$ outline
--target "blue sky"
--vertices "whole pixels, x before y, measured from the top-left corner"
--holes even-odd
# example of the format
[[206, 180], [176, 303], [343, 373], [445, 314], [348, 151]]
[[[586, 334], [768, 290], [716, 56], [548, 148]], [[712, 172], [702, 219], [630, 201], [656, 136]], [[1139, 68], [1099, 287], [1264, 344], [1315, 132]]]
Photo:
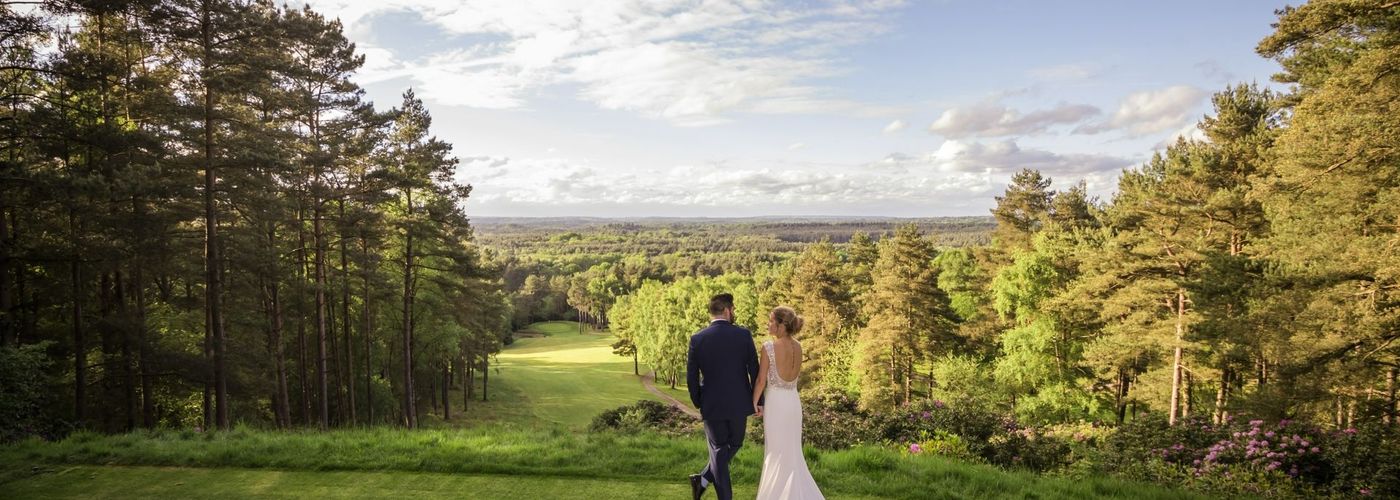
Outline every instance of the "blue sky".
[[345, 22], [347, 34], [368, 59], [358, 79], [381, 109], [398, 104], [402, 91], [412, 86], [433, 112], [435, 133], [463, 160], [457, 176], [475, 187], [466, 209], [473, 216], [691, 216], [826, 215], [930, 216], [986, 214], [1012, 173], [1024, 167], [1039, 168], [1062, 188], [1083, 180], [1095, 196], [1111, 197], [1119, 171], [1138, 165], [1175, 136], [1199, 137], [1192, 126], [1209, 108], [1209, 95], [1234, 82], [1268, 83], [1277, 66], [1252, 51], [1285, 2], [1252, 0], [1155, 2], [1135, 1], [859, 1], [669, 0], [642, 2], [378, 0], [310, 0], [312, 8]]

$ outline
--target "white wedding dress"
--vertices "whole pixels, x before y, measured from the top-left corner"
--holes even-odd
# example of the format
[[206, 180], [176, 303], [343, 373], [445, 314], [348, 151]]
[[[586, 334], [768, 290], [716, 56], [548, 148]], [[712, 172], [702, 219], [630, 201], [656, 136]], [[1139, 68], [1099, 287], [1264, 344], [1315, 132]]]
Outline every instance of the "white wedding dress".
[[763, 420], [764, 436], [764, 458], [759, 489], [757, 496], [758, 500], [807, 500], [824, 498], [810, 473], [803, 454], [802, 441], [802, 409], [797, 387], [797, 381], [784, 381], [780, 376], [772, 342], [764, 342], [764, 352], [768, 359], [768, 372], [764, 394]]

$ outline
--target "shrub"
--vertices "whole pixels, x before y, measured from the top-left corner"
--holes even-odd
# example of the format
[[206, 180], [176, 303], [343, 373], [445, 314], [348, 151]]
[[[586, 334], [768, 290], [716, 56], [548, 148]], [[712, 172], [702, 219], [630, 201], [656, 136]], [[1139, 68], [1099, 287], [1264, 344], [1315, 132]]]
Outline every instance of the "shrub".
[[595, 417], [590, 425], [591, 432], [615, 431], [630, 432], [653, 431], [668, 435], [683, 435], [695, 432], [700, 423], [676, 407], [652, 400], [641, 400], [636, 403], [604, 411]]
[[[845, 449], [863, 443], [879, 443], [881, 439], [879, 430], [870, 425], [870, 415], [859, 409], [857, 400], [843, 391], [834, 389], [808, 391], [803, 393], [803, 439], [806, 444], [820, 449], [833, 450]], [[761, 424], [756, 435], [756, 439], [762, 440]]]
[[1356, 429], [1346, 429], [1324, 435], [1322, 450], [1323, 457], [1330, 465], [1333, 476], [1329, 491], [1344, 496], [1371, 496], [1389, 498], [1400, 498], [1400, 434], [1394, 426], [1369, 425]]
[[55, 438], [65, 430], [66, 425], [49, 415], [46, 410], [53, 408], [48, 372], [51, 362], [45, 352], [49, 342], [18, 347], [0, 347], [0, 443], [13, 441], [29, 436]]

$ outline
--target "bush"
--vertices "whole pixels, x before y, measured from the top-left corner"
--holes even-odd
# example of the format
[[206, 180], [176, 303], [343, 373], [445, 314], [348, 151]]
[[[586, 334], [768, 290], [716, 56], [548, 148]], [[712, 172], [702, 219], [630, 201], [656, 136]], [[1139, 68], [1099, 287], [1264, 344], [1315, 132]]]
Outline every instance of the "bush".
[[595, 417], [590, 425], [590, 432], [618, 431], [627, 432], [653, 431], [668, 435], [682, 435], [694, 433], [698, 428], [700, 423], [674, 406], [651, 400], [641, 400], [636, 403], [604, 411]]
[[1342, 496], [1369, 495], [1387, 498], [1400, 498], [1400, 433], [1394, 426], [1369, 425], [1356, 429], [1347, 429], [1326, 435], [1323, 441], [1322, 451], [1324, 459], [1330, 464], [1333, 477], [1328, 490]]
[[1257, 420], [1233, 420], [1217, 426], [1198, 418], [1187, 419], [1175, 426], [1169, 426], [1163, 418], [1149, 415], [1124, 425], [1106, 439], [1093, 460], [1091, 470], [1165, 484], [1183, 484], [1193, 488], [1218, 494], [1310, 497], [1329, 494], [1347, 498], [1361, 496], [1400, 497], [1400, 451], [1394, 429], [1379, 426], [1331, 432], [1324, 432], [1310, 425], [1285, 420], [1274, 423]]
[[1065, 441], [1032, 428], [1015, 428], [1012, 423], [1006, 432], [997, 434], [990, 439], [982, 455], [985, 460], [992, 464], [1010, 468], [1022, 468], [1038, 472], [1043, 472], [1061, 469], [1071, 464], [1071, 448]]
[[0, 347], [0, 443], [13, 441], [30, 436], [38, 436], [52, 439], [63, 433], [66, 425], [46, 413], [45, 409], [55, 407], [51, 402], [50, 380], [47, 374], [51, 363], [45, 351], [49, 343], [45, 343], [18, 347]]
[[[858, 408], [858, 401], [843, 391], [835, 389], [806, 391], [802, 394], [803, 406], [803, 439], [805, 444], [821, 449], [830, 450], [839, 450], [865, 443], [879, 443], [881, 439], [879, 431], [869, 424], [870, 416]], [[756, 434], [756, 439], [762, 440], [762, 429], [760, 425]]]

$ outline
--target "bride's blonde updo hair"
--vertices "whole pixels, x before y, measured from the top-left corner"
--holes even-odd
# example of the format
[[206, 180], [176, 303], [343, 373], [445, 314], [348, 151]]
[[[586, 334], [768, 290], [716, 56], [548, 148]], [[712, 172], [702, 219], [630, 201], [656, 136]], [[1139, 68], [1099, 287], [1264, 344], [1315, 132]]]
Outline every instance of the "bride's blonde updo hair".
[[778, 323], [784, 326], [788, 337], [793, 336], [800, 332], [803, 326], [804, 319], [796, 313], [792, 308], [785, 306], [778, 306], [772, 310], [772, 315]]

